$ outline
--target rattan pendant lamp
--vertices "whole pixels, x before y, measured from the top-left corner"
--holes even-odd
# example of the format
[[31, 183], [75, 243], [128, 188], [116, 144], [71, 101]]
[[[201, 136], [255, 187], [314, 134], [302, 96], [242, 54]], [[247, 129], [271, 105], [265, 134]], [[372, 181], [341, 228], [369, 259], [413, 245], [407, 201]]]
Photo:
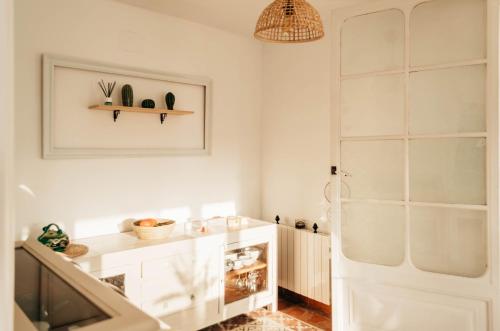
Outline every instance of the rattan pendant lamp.
[[320, 15], [316, 9], [304, 0], [275, 0], [262, 12], [257, 23], [254, 35], [259, 40], [281, 43], [297, 43], [308, 42], [320, 39], [324, 36], [323, 26]]

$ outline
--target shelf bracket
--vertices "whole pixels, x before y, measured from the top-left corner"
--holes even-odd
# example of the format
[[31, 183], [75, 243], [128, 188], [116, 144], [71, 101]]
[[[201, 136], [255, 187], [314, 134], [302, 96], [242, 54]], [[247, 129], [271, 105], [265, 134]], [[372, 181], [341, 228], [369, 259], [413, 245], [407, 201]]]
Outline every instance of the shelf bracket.
[[166, 119], [167, 115], [167, 113], [162, 113], [161, 112], [160, 117], [161, 124], [163, 124]]
[[114, 110], [113, 112], [113, 116], [114, 122], [116, 122], [119, 116], [120, 112], [120, 110]]

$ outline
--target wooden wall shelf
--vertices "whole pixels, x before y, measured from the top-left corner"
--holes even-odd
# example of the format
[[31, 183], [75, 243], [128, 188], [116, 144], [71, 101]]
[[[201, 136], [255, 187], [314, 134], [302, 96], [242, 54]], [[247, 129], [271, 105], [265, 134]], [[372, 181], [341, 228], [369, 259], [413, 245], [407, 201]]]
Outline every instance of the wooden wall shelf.
[[173, 115], [177, 116], [194, 114], [194, 111], [175, 110], [171, 110], [158, 108], [153, 108], [131, 107], [124, 106], [104, 105], [93, 105], [88, 108], [92, 110], [96, 110], [113, 111], [113, 118], [115, 123], [121, 111], [127, 112], [144, 113], [150, 113], [160, 115], [160, 120], [162, 124], [165, 120], [167, 115]]

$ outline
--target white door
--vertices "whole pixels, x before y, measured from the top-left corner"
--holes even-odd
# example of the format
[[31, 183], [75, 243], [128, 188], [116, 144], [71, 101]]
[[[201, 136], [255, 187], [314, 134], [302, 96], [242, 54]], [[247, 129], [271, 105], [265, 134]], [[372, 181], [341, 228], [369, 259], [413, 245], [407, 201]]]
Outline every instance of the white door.
[[14, 236], [13, 203], [14, 188], [12, 184], [13, 172], [13, 128], [14, 124], [13, 115], [14, 82], [13, 67], [13, 22], [14, 18], [13, 11], [13, 0], [0, 0], [0, 124], [0, 271], [0, 330], [12, 330], [14, 322], [14, 244], [13, 240]]
[[498, 1], [482, 0], [381, 0], [334, 12], [333, 59], [333, 165], [337, 166], [337, 176], [332, 177], [334, 190], [333, 263], [333, 317], [335, 330], [473, 331], [500, 330], [499, 312], [498, 227], [498, 92]]

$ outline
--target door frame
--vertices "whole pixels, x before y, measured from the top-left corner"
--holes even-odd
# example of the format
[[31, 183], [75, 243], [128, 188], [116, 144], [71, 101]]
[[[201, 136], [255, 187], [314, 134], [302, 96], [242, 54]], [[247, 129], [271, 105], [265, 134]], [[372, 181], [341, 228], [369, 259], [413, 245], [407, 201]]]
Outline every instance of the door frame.
[[0, 330], [12, 330], [14, 321], [14, 245], [13, 197], [14, 191], [12, 187], [13, 177], [13, 139], [14, 123], [13, 119], [14, 91], [14, 66], [13, 55], [14, 51], [13, 34], [13, 0], [0, 0], [0, 73], [0, 120], [0, 271], [0, 294], [0, 325]]
[[[449, 275], [423, 272], [418, 275], [410, 275], [404, 280], [399, 279], [401, 273], [389, 278], [389, 267], [374, 265], [366, 266], [370, 273], [370, 277], [376, 284], [393, 286], [395, 288], [412, 288], [418, 291], [425, 291], [439, 295], [462, 295], [475, 298], [487, 303], [488, 321], [487, 330], [500, 330], [500, 314], [492, 313], [500, 308], [500, 288], [499, 253], [500, 249], [498, 220], [499, 184], [499, 130], [498, 101], [499, 51], [498, 46], [500, 0], [486, 0], [488, 9], [487, 18], [487, 139], [488, 146], [487, 153], [488, 238], [488, 261], [489, 267], [486, 276], [473, 279]], [[405, 29], [409, 28], [409, 20], [406, 13], [417, 5], [431, 0], [381, 0], [372, 2], [365, 2], [349, 7], [333, 10], [330, 17], [332, 33], [331, 48], [331, 117], [330, 130], [331, 148], [330, 155], [331, 165], [337, 166], [337, 172], [340, 174], [340, 83], [340, 64], [341, 56], [340, 43], [342, 24], [350, 17], [391, 9], [398, 9], [405, 7]], [[332, 307], [335, 314], [331, 325], [335, 330], [344, 331], [349, 322], [349, 306], [344, 304], [346, 282], [349, 278], [353, 279], [362, 272], [345, 275], [341, 269], [346, 259], [342, 253], [340, 221], [340, 189], [341, 175], [331, 176], [331, 205], [332, 211], [331, 222], [332, 272]], [[406, 223], [406, 240], [408, 240], [408, 223]], [[482, 285], [481, 291], [476, 290], [477, 285]]]

